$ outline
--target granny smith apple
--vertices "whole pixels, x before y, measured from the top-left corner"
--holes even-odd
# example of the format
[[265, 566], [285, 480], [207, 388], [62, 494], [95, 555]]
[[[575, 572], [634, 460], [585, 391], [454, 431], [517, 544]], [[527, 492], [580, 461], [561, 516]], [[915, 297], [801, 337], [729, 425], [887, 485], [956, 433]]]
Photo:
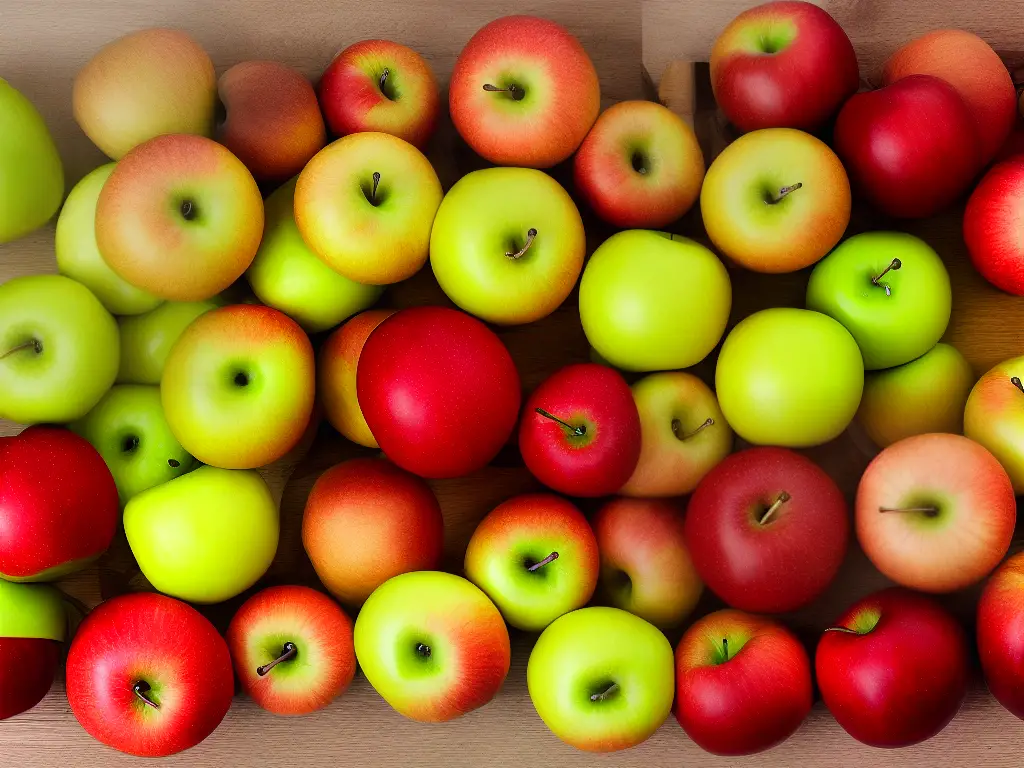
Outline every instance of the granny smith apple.
[[0, 286], [0, 418], [27, 424], [43, 422], [62, 423], [80, 418], [94, 406], [113, 383], [117, 373], [120, 347], [116, 322], [95, 296], [81, 284], [61, 275], [33, 275], [16, 278]]
[[129, 501], [124, 511], [124, 527], [128, 542], [143, 574], [156, 589], [166, 594], [194, 603], [218, 603], [235, 596], [252, 586], [266, 572], [276, 553], [280, 529], [278, 508], [265, 481], [254, 471], [228, 470], [204, 466], [194, 471], [143, 492]]
[[63, 198], [64, 188], [63, 168], [57, 149], [42, 117], [29, 100], [6, 81], [0, 78], [0, 243], [8, 242], [27, 234], [45, 224], [56, 212]]
[[731, 307], [731, 283], [724, 265], [710, 250], [688, 238], [647, 230], [628, 230], [613, 235], [594, 252], [584, 271], [580, 286], [579, 307], [581, 321], [589, 343], [599, 355], [617, 368], [634, 371], [671, 370], [690, 367], [704, 359], [716, 346], [725, 330]]
[[72, 424], [71, 429], [86, 438], [101, 455], [114, 477], [122, 506], [140, 492], [173, 479], [192, 470], [196, 461], [181, 446], [173, 435], [164, 416], [159, 387], [150, 385], [115, 385], [84, 418]]
[[298, 322], [306, 332], [314, 333], [332, 328], [356, 313], [371, 306], [381, 295], [383, 287], [357, 283], [330, 268], [311, 251], [301, 237], [294, 217], [294, 197], [296, 180], [292, 179], [274, 192], [265, 200], [265, 220], [263, 240], [252, 263], [246, 273], [247, 280], [260, 301], [285, 313]]
[[157, 385], [161, 382], [164, 366], [171, 349], [184, 330], [198, 317], [223, 304], [219, 297], [198, 302], [168, 302], [145, 314], [119, 319], [119, 326], [121, 345], [121, 359], [117, 379], [117, 383], [148, 384]]
[[86, 285], [113, 315], [135, 315], [150, 311], [163, 303], [162, 299], [130, 284], [114, 272], [103, 259], [96, 242], [95, 227], [97, 201], [104, 184], [114, 170], [115, 164], [111, 163], [96, 169], [87, 175], [74, 187], [61, 210], [56, 229], [55, 249], [58, 268], [61, 273]]
[[21, 584], [0, 580], [0, 638], [36, 638], [62, 641], [66, 638], [67, 620], [62, 594], [53, 586], [42, 584]]
[[716, 388], [721, 410], [736, 433], [750, 443], [796, 447], [814, 446], [832, 440], [844, 431], [856, 414], [864, 387], [864, 365], [856, 341], [840, 323], [825, 314], [795, 308], [773, 308], [756, 313], [744, 319], [728, 335], [720, 352], [716, 372]]
[[830, 315], [844, 325], [857, 341], [863, 355], [865, 369], [872, 370], [890, 368], [916, 359], [932, 348], [943, 335], [949, 323], [952, 299], [949, 276], [941, 259], [933, 249], [920, 239], [902, 232], [866, 232], [846, 240], [816, 266], [811, 274], [807, 291], [807, 308]]

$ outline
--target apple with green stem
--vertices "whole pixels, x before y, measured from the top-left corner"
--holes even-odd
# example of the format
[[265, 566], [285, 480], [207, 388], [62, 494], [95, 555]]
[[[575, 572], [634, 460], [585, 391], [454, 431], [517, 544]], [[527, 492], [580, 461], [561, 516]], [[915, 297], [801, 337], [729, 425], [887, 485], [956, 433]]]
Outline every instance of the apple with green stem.
[[49, 585], [17, 584], [0, 580], [0, 682], [0, 721], [29, 710], [41, 701], [52, 685], [60, 659], [60, 645], [66, 638], [68, 622], [61, 593]]
[[984, 446], [996, 456], [1011, 478], [1015, 493], [1024, 493], [1024, 382], [1024, 356], [1007, 360], [995, 366], [983, 375], [974, 386], [968, 397], [964, 413], [964, 434]]
[[117, 383], [160, 385], [166, 361], [174, 344], [188, 326], [201, 315], [224, 304], [218, 296], [208, 300], [197, 302], [167, 302], [144, 314], [119, 318], [118, 322], [120, 339], [121, 355]]

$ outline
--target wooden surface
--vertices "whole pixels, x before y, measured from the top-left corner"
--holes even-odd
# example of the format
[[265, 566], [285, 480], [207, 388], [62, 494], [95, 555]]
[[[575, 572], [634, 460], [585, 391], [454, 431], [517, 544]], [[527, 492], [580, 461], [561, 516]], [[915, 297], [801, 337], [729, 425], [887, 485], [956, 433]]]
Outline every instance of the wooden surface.
[[[104, 161], [70, 119], [70, 93], [73, 74], [101, 44], [127, 31], [153, 25], [175, 25], [191, 31], [210, 51], [219, 72], [239, 61], [254, 58], [282, 59], [315, 78], [338, 49], [359, 39], [383, 35], [423, 51], [443, 82], [465, 40], [486, 21], [509, 12], [540, 13], [565, 23], [579, 36], [594, 59], [606, 102], [642, 96], [641, 60], [655, 83], [672, 60], [704, 61], [720, 27], [751, 2], [740, 0], [573, 1], [411, 0], [377, 6], [354, 2], [230, 0], [210, 4], [207, 0], [0, 0], [0, 74], [39, 105], [57, 138], [71, 183]], [[348, 693], [323, 713], [300, 719], [275, 719], [240, 695], [222, 726], [200, 747], [164, 762], [171, 766], [213, 766], [346, 768], [591, 766], [597, 764], [627, 768], [737, 765], [700, 752], [671, 718], [649, 742], [626, 752], [597, 758], [562, 745], [536, 717], [525, 688], [525, 665], [533, 638], [515, 634], [512, 673], [492, 704], [451, 724], [428, 726], [405, 720], [389, 709], [360, 675]], [[845, 735], [819, 703], [801, 730], [784, 745], [748, 763], [766, 766], [837, 766], [885, 761], [892, 766], [1017, 766], [1024, 743], [1024, 727], [976, 684], [960, 714], [942, 734], [923, 745], [886, 754], [861, 746]], [[840, 0], [824, 3], [848, 29], [867, 69], [916, 32], [957, 23], [983, 34], [1002, 51], [1024, 50], [1018, 18], [1024, 2]], [[954, 284], [954, 315], [947, 338], [965, 353], [979, 373], [1000, 360], [1024, 352], [1024, 303], [990, 290], [968, 265], [960, 234], [959, 210], [941, 218], [904, 227], [934, 245], [949, 266]], [[140, 763], [94, 743], [76, 723], [59, 683], [38, 709], [0, 724], [0, 768], [102, 768]], [[264, 583], [317, 583], [298, 536], [307, 492], [321, 472], [338, 461], [364, 453], [322, 426], [307, 453], [300, 451], [266, 473], [282, 499], [282, 538], [278, 556]], [[465, 544], [477, 521], [504, 498], [536, 487], [511, 447], [490, 467], [469, 478], [432, 483], [447, 520], [447, 566], [458, 571]], [[550, 319], [499, 332], [516, 360], [527, 391], [564, 363], [587, 359], [588, 349], [579, 324], [575, 294]], [[812, 649], [818, 632], [857, 597], [887, 584], [853, 547], [835, 584], [816, 604], [786, 619]], [[801, 305], [808, 272], [769, 278], [731, 269], [735, 298], [732, 323], [754, 310], [773, 305]], [[97, 567], [61, 585], [90, 606], [103, 596], [145, 587], [122, 539]], [[854, 427], [845, 436], [811, 453], [840, 483], [851, 499], [857, 479], [874, 450]], [[0, 282], [19, 274], [54, 270], [52, 226], [26, 239], [0, 248]], [[444, 124], [429, 153], [447, 187], [462, 173], [482, 165]], [[695, 121], [711, 155], [727, 134], [710, 100], [705, 68], [697, 70]], [[447, 302], [428, 272], [388, 291], [383, 302], [395, 306]], [[665, 102], [689, 113], [688, 65], [676, 64], [676, 79], [661, 82]], [[952, 596], [948, 601], [969, 627], [975, 594]], [[704, 240], [699, 213], [694, 211], [672, 229]], [[205, 611], [222, 629], [242, 598]], [[858, 209], [850, 233], [886, 224]], [[588, 217], [587, 228], [592, 249], [610, 233]], [[696, 369], [708, 380], [713, 373], [714, 356]], [[0, 435], [16, 432], [16, 425], [0, 423]], [[707, 595], [698, 611], [719, 607]], [[553, 173], [568, 185], [567, 167]]]

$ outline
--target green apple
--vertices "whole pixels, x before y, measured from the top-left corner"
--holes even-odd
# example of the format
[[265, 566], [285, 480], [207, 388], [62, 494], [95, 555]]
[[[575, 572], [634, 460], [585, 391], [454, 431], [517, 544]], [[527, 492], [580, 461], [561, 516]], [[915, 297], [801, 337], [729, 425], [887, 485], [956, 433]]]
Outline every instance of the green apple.
[[727, 336], [720, 353], [716, 370], [716, 388], [720, 407], [727, 421], [737, 434], [750, 443], [794, 447], [809, 447], [832, 440], [845, 430], [857, 412], [864, 385], [864, 368], [860, 351], [855, 340], [841, 324], [824, 314], [796, 308], [775, 308], [761, 311], [744, 319]]
[[88, 440], [104, 459], [114, 478], [122, 505], [141, 492], [191, 471], [195, 464], [194, 458], [183, 449], [173, 435], [165, 419], [161, 403], [159, 387], [148, 385], [115, 385], [84, 418], [70, 425], [71, 429]]
[[0, 638], [35, 638], [64, 641], [67, 630], [67, 615], [64, 607], [62, 594], [53, 586], [41, 584], [18, 584], [0, 579]]
[[599, 355], [617, 368], [634, 371], [670, 370], [690, 367], [704, 359], [716, 346], [725, 330], [731, 307], [731, 283], [724, 265], [711, 251], [691, 239], [647, 230], [629, 230], [613, 235], [595, 251], [584, 271], [580, 286], [579, 307], [581, 320], [587, 339]]
[[33, 275], [16, 278], [0, 286], [0, 418], [26, 424], [45, 422], [62, 423], [80, 418], [92, 409], [113, 383], [117, 373], [120, 347], [116, 322], [95, 296], [83, 285], [61, 275]]
[[952, 301], [949, 276], [941, 259], [931, 247], [914, 236], [899, 232], [868, 232], [849, 238], [818, 264], [811, 273], [807, 290], [807, 308], [829, 315], [844, 325], [859, 344], [867, 370], [884, 369], [904, 364], [921, 356], [936, 344], [945, 332], [949, 321]]
[[198, 302], [167, 302], [142, 315], [120, 318], [119, 323], [121, 346], [121, 359], [117, 379], [117, 383], [145, 384], [158, 385], [161, 381], [166, 360], [174, 344], [187, 327], [200, 316], [222, 305], [222, 301], [216, 298]]
[[671, 644], [657, 628], [640, 618], [617, 608], [591, 607], [571, 612], [555, 620], [540, 636], [530, 655], [527, 670], [527, 680], [530, 697], [540, 717], [556, 736], [571, 745], [584, 750], [606, 752], [632, 747], [646, 740], [660, 727], [670, 713], [674, 695], [674, 658]]
[[964, 413], [964, 435], [986, 447], [1000, 462], [1010, 476], [1016, 493], [1024, 495], [1024, 383], [1024, 355], [1000, 363], [984, 374], [974, 386], [967, 401]]
[[261, 476], [253, 471], [226, 470], [206, 466], [141, 493], [129, 501], [124, 511], [124, 527], [128, 542], [144, 576], [159, 591], [191, 603], [218, 603], [236, 596], [256, 583], [268, 569], [276, 553], [280, 533], [279, 513], [269, 488]]
[[311, 251], [302, 239], [294, 218], [294, 197], [296, 180], [292, 179], [274, 192], [265, 200], [265, 222], [263, 239], [254, 260], [246, 273], [247, 280], [260, 301], [285, 313], [296, 320], [309, 334], [327, 330], [375, 303], [383, 291], [383, 286], [364, 285], [351, 280], [330, 268]]
[[6, 81], [0, 78], [0, 243], [12, 241], [42, 226], [56, 213], [64, 194], [64, 177], [62, 164], [57, 149], [42, 117], [29, 100]]

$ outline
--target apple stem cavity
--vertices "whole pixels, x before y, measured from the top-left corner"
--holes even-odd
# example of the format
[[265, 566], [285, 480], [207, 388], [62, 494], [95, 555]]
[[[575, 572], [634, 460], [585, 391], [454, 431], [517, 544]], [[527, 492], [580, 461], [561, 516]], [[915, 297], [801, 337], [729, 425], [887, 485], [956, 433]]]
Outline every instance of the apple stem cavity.
[[523, 99], [525, 95], [525, 91], [514, 83], [504, 88], [499, 87], [489, 83], [483, 84], [483, 90], [495, 93], [506, 93], [514, 100], [518, 101]]
[[781, 188], [776, 196], [771, 197], [767, 202], [772, 205], [777, 204], [787, 197], [791, 193], [802, 188], [802, 182], [797, 182], [795, 184]]
[[768, 508], [759, 520], [759, 524], [763, 525], [767, 524], [775, 513], [783, 504], [791, 499], [790, 494], [783, 490]]
[[194, 219], [196, 215], [196, 211], [194, 203], [190, 200], [186, 199], [181, 204], [180, 209], [182, 217], [187, 221], [190, 221]]
[[19, 352], [31, 349], [36, 354], [40, 354], [42, 351], [42, 345], [40, 341], [36, 339], [33, 339], [14, 347], [1, 355], [0, 356], [0, 361]]
[[534, 409], [538, 414], [559, 424], [565, 428], [571, 431], [571, 436], [578, 437], [582, 437], [586, 435], [586, 426], [582, 424], [577, 426], [571, 424], [540, 408]]
[[619, 690], [619, 685], [614, 682], [602, 691], [591, 694], [590, 701], [595, 702], [604, 701], [611, 697]]
[[[894, 271], [899, 270], [902, 266], [902, 261], [898, 258], [894, 258], [892, 262], [878, 275], [872, 278], [872, 283], [877, 286], [880, 285], [879, 280], [890, 271]], [[887, 284], [880, 284], [884, 289], [887, 296], [890, 296], [892, 292], [891, 287]]]
[[678, 440], [683, 441], [687, 440], [695, 436], [707, 428], [714, 425], [714, 419], [709, 417], [705, 421], [692, 431], [681, 435], [682, 424], [679, 419], [673, 419], [671, 423], [671, 427], [674, 434]]
[[171, 458], [172, 459], [168, 459], [168, 465], [172, 468], [178, 468], [181, 466], [179, 461], [175, 459]]
[[527, 238], [523, 246], [517, 252], [506, 252], [506, 257], [516, 260], [525, 255], [533, 243], [537, 235], [537, 229], [534, 228], [530, 228], [527, 233]]
[[431, 647], [421, 642], [417, 644], [416, 649], [415, 648], [417, 654], [424, 658], [430, 658], [432, 654]]
[[559, 558], [559, 552], [554, 551], [542, 560], [527, 567], [527, 571], [534, 572], [537, 570]]
[[1024, 385], [1019, 377], [1015, 376], [1010, 378], [1010, 382], [1019, 390], [1024, 394]]
[[133, 694], [148, 706], [154, 709], [160, 709], [158, 703], [148, 696], [146, 694], [151, 691], [151, 687], [146, 681], [136, 681], [132, 688]]
[[285, 642], [283, 646], [281, 655], [269, 663], [265, 665], [258, 667], [256, 671], [258, 676], [264, 677], [275, 667], [280, 663], [294, 659], [298, 652], [297, 646], [291, 642]]

